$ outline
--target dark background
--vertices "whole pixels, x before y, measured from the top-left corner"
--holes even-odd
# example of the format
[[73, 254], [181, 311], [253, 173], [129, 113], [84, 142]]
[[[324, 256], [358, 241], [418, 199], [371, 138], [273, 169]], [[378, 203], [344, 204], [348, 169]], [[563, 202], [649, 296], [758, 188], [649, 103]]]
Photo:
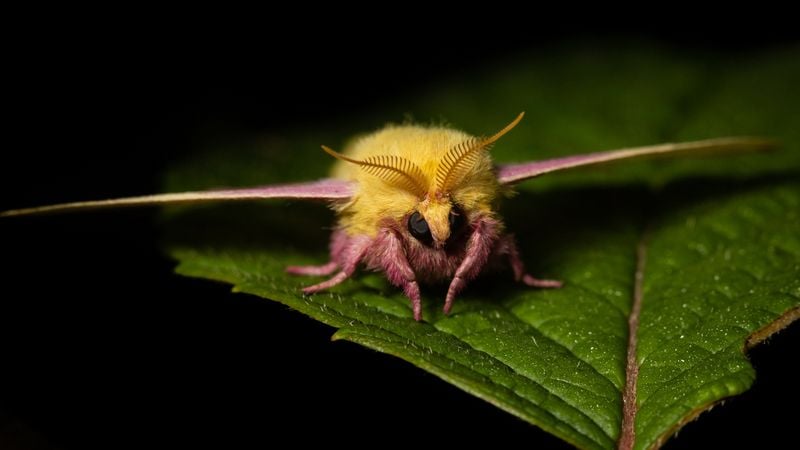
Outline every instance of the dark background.
[[[275, 303], [230, 292], [227, 286], [172, 275], [173, 263], [161, 255], [152, 209], [2, 221], [0, 228], [3, 294], [0, 303], [0, 449], [182, 446], [213, 443], [222, 447], [266, 447], [288, 439], [296, 445], [322, 440], [364, 449], [385, 442], [408, 446], [430, 444], [473, 445], [480, 442], [550, 448], [565, 445], [537, 429], [401, 361], [345, 342], [329, 342], [333, 330]], [[168, 24], [59, 21], [36, 23], [11, 41], [4, 56], [6, 137], [2, 159], [1, 209], [64, 201], [158, 192], [164, 167], [191, 155], [200, 138], [318, 124], [333, 116], [361, 113], [460, 72], [565, 42], [653, 42], [673, 48], [735, 53], [783, 45], [796, 39], [779, 28], [736, 30], [719, 27], [628, 26], [617, 31], [575, 25], [556, 30], [539, 17], [532, 33], [474, 30], [467, 21], [424, 36], [414, 26], [385, 30], [379, 22], [356, 39], [339, 38], [340, 24], [297, 25], [291, 33], [270, 31], [277, 17], [264, 15], [262, 24], [212, 23], [183, 31]], [[751, 391], [702, 416], [701, 423], [688, 425], [670, 447], [734, 446], [745, 442], [778, 445], [795, 433], [796, 412], [782, 413], [782, 404], [796, 411], [800, 373], [790, 358], [800, 347], [800, 331], [796, 325], [750, 353], [760, 377]]]

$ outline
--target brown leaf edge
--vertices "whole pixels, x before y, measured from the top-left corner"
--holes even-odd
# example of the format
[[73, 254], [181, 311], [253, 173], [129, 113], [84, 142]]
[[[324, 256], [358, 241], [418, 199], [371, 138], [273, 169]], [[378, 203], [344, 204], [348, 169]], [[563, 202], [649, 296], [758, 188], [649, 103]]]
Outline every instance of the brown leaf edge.
[[[747, 353], [751, 349], [767, 340], [771, 336], [784, 329], [800, 318], [800, 307], [793, 307], [785, 312], [775, 320], [750, 334], [745, 340], [742, 350], [743, 353]], [[685, 425], [695, 420], [703, 413], [709, 411], [719, 404], [723, 403], [728, 399], [736, 396], [730, 396], [715, 401], [697, 408], [660, 436], [651, 447], [651, 449], [657, 449], [661, 447]]]

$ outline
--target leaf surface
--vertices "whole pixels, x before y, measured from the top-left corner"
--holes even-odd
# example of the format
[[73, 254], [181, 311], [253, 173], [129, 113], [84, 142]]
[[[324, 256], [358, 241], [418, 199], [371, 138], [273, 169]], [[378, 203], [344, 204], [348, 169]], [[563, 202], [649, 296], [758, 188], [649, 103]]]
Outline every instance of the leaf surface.
[[[335, 220], [332, 213], [317, 205], [275, 203], [183, 209], [169, 216], [169, 246], [181, 274], [228, 282], [239, 291], [281, 302], [337, 329], [333, 338], [349, 340], [401, 358], [581, 448], [615, 448], [626, 426], [633, 448], [657, 447], [690, 418], [724, 398], [744, 392], [756, 376], [745, 355], [746, 347], [797, 318], [800, 305], [800, 142], [797, 90], [789, 87], [800, 75], [795, 49], [731, 60], [720, 57], [690, 57], [643, 49], [610, 50], [598, 53], [574, 49], [522, 58], [517, 65], [480, 72], [419, 95], [419, 99], [302, 135], [241, 139], [238, 152], [210, 151], [169, 174], [170, 190], [308, 179], [325, 175], [326, 157], [316, 149], [321, 142], [340, 147], [349, 134], [381, 126], [374, 116], [401, 119], [403, 111], [414, 110], [418, 119], [446, 117], [453, 125], [486, 135], [525, 108], [526, 121], [492, 150], [497, 161], [518, 161], [638, 145], [730, 135], [760, 135], [780, 139], [783, 148], [771, 154], [631, 162], [549, 176], [519, 185], [520, 193], [503, 204], [501, 211], [520, 244], [529, 271], [538, 276], [565, 280], [564, 289], [532, 290], [511, 282], [509, 273], [488, 274], [468, 288], [447, 318], [440, 311], [447, 286], [423, 287], [425, 323], [415, 323], [407, 299], [378, 274], [362, 273], [327, 293], [304, 297], [298, 288], [319, 280], [291, 277], [282, 270], [288, 265], [323, 263], [326, 259], [326, 231]], [[641, 292], [636, 339], [635, 405], [625, 420], [623, 410], [629, 340], [629, 321], [638, 288]]]

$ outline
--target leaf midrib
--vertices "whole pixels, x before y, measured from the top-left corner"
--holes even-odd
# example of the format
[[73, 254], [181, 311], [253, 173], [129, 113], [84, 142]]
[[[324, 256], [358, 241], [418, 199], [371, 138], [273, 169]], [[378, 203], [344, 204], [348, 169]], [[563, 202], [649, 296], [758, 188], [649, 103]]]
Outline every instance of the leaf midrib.
[[628, 343], [626, 351], [625, 387], [622, 393], [622, 401], [623, 409], [618, 444], [618, 448], [622, 450], [629, 450], [634, 447], [636, 435], [636, 418], [638, 410], [637, 403], [637, 386], [639, 370], [639, 364], [637, 359], [638, 329], [643, 297], [643, 285], [647, 259], [648, 227], [641, 234], [636, 250], [636, 263], [634, 277], [634, 285], [631, 311], [628, 317]]

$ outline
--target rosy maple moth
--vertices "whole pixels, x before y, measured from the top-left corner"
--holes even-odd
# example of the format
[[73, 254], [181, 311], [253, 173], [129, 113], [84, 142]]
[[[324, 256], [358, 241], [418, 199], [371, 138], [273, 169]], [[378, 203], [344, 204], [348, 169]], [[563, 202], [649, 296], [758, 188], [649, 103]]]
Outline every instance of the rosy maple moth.
[[492, 145], [524, 118], [522, 114], [498, 132], [488, 137], [477, 137], [449, 127], [410, 125], [389, 126], [360, 138], [341, 154], [323, 145], [323, 150], [337, 159], [331, 178], [308, 182], [248, 188], [161, 194], [104, 200], [78, 202], [6, 211], [1, 216], [15, 216], [109, 207], [283, 198], [329, 201], [339, 218], [331, 237], [329, 262], [316, 266], [289, 266], [287, 272], [297, 275], [330, 276], [327, 280], [304, 288], [303, 293], [312, 294], [332, 287], [351, 277], [360, 265], [384, 273], [390, 282], [403, 290], [411, 302], [414, 318], [422, 320], [419, 283], [449, 281], [443, 312], [448, 313], [456, 297], [468, 283], [491, 265], [506, 263], [510, 265], [516, 280], [529, 286], [544, 288], [561, 287], [560, 281], [537, 279], [526, 272], [512, 235], [507, 233], [502, 219], [495, 208], [499, 196], [511, 190], [507, 186], [544, 174], [587, 165], [660, 154], [675, 154], [711, 150], [756, 150], [771, 147], [770, 142], [756, 138], [720, 138], [681, 143], [669, 143], [514, 164], [494, 165], [489, 152]]

